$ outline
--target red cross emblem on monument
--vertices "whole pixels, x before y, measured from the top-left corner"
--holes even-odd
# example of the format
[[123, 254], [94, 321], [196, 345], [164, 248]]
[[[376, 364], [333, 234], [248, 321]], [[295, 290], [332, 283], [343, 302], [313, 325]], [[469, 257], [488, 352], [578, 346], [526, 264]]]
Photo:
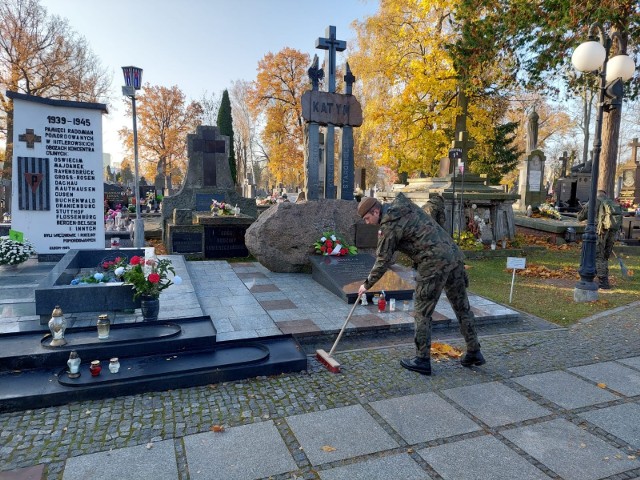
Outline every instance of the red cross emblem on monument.
[[33, 149], [36, 142], [39, 143], [41, 142], [41, 136], [35, 134], [33, 129], [26, 129], [26, 133], [18, 135], [19, 141], [25, 141], [27, 148]]

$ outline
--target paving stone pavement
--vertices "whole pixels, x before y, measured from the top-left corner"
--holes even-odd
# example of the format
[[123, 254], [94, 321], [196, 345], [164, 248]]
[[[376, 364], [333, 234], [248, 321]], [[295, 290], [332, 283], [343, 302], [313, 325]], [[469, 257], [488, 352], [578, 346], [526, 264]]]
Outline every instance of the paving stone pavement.
[[[451, 359], [433, 363], [434, 376], [426, 377], [401, 369], [398, 360], [415, 352], [411, 343], [340, 351], [335, 355], [342, 366], [341, 374], [331, 374], [310, 354], [308, 372], [74, 403], [63, 406], [0, 414], [0, 480], [12, 478], [83, 479], [331, 479], [601, 479], [618, 480], [640, 478], [640, 301], [585, 320], [570, 328], [557, 328], [523, 315], [507, 327], [486, 329], [480, 340], [488, 364], [467, 370]], [[273, 275], [250, 266], [221, 262], [187, 262], [192, 284], [185, 292], [193, 291], [203, 313], [211, 315], [217, 328], [227, 327], [228, 339], [261, 336], [272, 329], [264, 315], [281, 331], [286, 322], [311, 321], [304, 324], [318, 334], [330, 332], [344, 320], [348, 307], [292, 275]], [[455, 347], [464, 345], [458, 334], [443, 334]], [[20, 324], [15, 318], [0, 315], [0, 322]], [[288, 311], [306, 314], [305, 319], [284, 314]], [[240, 299], [250, 290], [254, 299]], [[205, 291], [197, 286], [210, 281]], [[242, 329], [245, 316], [250, 327]]]

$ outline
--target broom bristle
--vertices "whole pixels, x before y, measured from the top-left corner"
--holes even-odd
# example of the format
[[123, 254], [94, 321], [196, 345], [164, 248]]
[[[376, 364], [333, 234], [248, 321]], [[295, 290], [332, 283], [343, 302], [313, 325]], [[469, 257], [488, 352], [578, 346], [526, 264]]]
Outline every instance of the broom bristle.
[[330, 372], [335, 373], [340, 373], [340, 364], [325, 351], [322, 349], [316, 350], [316, 357]]

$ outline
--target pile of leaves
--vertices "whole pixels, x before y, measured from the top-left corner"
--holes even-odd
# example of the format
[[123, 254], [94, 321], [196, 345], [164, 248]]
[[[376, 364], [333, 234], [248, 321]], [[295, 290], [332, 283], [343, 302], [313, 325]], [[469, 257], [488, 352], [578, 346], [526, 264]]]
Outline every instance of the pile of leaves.
[[580, 278], [576, 267], [572, 266], [563, 266], [558, 269], [552, 270], [544, 265], [534, 264], [533, 263], [528, 265], [525, 269], [516, 270], [517, 275], [526, 277], [545, 278], [575, 279]]

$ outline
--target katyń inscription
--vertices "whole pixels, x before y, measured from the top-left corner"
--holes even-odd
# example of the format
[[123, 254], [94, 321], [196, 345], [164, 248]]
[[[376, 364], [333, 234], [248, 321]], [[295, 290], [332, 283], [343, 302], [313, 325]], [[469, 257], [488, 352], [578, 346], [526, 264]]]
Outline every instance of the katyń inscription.
[[104, 248], [102, 141], [102, 113], [106, 113], [106, 105], [100, 104], [53, 100], [10, 92], [6, 93], [14, 102], [14, 120], [13, 197], [12, 228], [22, 232], [34, 245], [38, 253], [64, 253], [68, 249]]

